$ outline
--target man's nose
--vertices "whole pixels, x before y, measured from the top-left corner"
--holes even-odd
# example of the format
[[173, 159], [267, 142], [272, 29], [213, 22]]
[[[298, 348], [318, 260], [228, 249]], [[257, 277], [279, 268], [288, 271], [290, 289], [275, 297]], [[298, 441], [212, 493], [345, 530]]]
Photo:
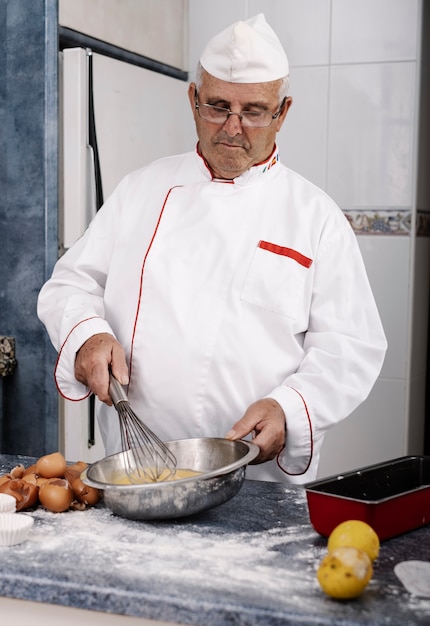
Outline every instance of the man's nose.
[[224, 127], [227, 133], [231, 136], [242, 133], [241, 113], [236, 113], [230, 111], [227, 119], [224, 124]]

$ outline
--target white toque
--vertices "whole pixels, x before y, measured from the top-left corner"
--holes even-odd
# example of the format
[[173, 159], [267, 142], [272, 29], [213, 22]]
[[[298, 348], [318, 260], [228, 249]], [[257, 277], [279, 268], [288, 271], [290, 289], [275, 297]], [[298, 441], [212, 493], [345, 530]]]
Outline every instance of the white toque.
[[264, 14], [260, 13], [246, 21], [238, 21], [224, 30], [209, 41], [200, 58], [200, 63], [209, 74], [221, 80], [236, 83], [256, 83], [273, 81], [289, 75], [289, 65], [287, 56], [281, 43], [274, 31], [265, 20]]

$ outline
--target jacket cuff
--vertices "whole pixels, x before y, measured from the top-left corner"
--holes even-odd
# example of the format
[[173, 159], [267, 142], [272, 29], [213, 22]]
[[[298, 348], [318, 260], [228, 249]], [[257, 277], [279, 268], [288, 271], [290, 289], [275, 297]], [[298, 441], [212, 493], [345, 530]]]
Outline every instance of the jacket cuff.
[[286, 442], [285, 446], [278, 456], [278, 464], [281, 470], [292, 476], [299, 476], [304, 474], [309, 468], [313, 460], [314, 450], [314, 441], [312, 425], [309, 410], [303, 397], [296, 389], [286, 386], [280, 386], [275, 389], [267, 396], [274, 399], [280, 404], [284, 411], [286, 418]]
[[75, 326], [69, 333], [59, 351], [54, 373], [55, 382], [59, 393], [66, 399], [75, 401], [82, 400], [88, 397], [91, 393], [88, 387], [87, 387], [75, 379], [75, 360], [77, 352], [87, 339], [96, 334], [105, 333], [115, 336], [108, 323], [100, 317], [94, 317], [82, 321]]

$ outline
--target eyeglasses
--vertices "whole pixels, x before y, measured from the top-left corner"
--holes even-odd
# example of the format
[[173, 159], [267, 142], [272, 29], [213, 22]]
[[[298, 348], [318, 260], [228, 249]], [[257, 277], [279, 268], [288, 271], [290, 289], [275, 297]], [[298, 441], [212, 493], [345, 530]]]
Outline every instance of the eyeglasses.
[[285, 96], [277, 111], [273, 114], [267, 111], [242, 111], [239, 113], [233, 112], [228, 108], [215, 106], [208, 104], [199, 104], [198, 99], [197, 90], [195, 93], [195, 107], [198, 113], [199, 117], [205, 121], [221, 125], [225, 123], [231, 115], [237, 115], [243, 127], [258, 128], [269, 127], [273, 120], [278, 118], [286, 102]]

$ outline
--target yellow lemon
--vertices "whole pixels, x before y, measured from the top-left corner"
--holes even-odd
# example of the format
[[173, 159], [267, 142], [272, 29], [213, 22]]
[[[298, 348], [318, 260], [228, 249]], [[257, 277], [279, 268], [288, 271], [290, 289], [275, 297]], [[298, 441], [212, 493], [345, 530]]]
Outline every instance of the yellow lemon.
[[364, 522], [359, 520], [348, 520], [338, 525], [331, 533], [328, 540], [328, 551], [330, 552], [339, 547], [344, 546], [351, 546], [362, 550], [366, 552], [372, 562], [378, 557], [380, 548], [380, 542], [378, 536], [371, 526]]
[[317, 578], [320, 585], [324, 592], [331, 597], [338, 599], [351, 599], [360, 595], [366, 587], [373, 574], [373, 570], [371, 561], [366, 552], [353, 547], [348, 547], [342, 546], [334, 550], [325, 556], [321, 562], [317, 572]]

